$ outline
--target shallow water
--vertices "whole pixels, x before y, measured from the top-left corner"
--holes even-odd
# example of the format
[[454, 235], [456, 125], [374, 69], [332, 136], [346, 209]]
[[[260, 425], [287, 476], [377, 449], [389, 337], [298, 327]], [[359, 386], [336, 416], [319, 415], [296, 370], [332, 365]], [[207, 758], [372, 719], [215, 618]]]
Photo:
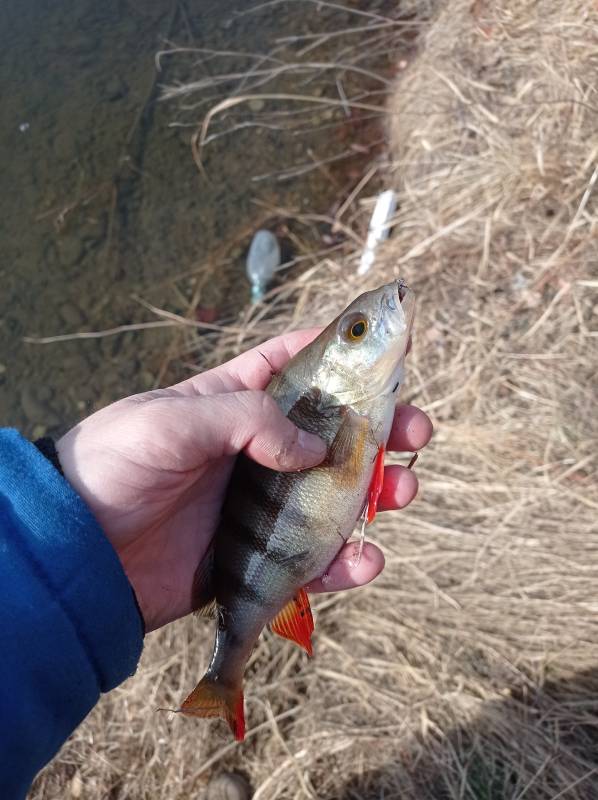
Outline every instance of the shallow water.
[[[86, 414], [117, 398], [174, 378], [178, 371], [160, 372], [172, 340], [172, 329], [163, 328], [44, 345], [25, 342], [24, 337], [46, 337], [157, 320], [134, 296], [174, 312], [184, 313], [206, 270], [225, 246], [229, 266], [215, 271], [201, 289], [201, 299], [210, 314], [226, 314], [248, 302], [249, 288], [243, 272], [243, 257], [252, 231], [263, 222], [264, 209], [254, 202], [324, 212], [355, 183], [355, 175], [332, 168], [309, 170], [290, 180], [254, 177], [280, 171], [283, 167], [330, 158], [347, 148], [344, 110], [324, 108], [317, 120], [319, 131], [289, 138], [271, 126], [255, 127], [250, 121], [264, 112], [264, 102], [254, 102], [244, 115], [228, 115], [246, 126], [207, 145], [204, 177], [192, 159], [189, 141], [195, 127], [173, 127], [172, 122], [193, 126], [231, 87], [206, 87], [192, 100], [201, 107], [183, 110], [179, 101], [158, 102], [162, 84], [217, 76], [224, 71], [247, 70], [250, 60], [236, 56], [171, 55], [161, 60], [161, 72], [156, 73], [155, 56], [166, 40], [187, 47], [268, 54], [279, 36], [339, 29], [355, 22], [349, 13], [296, 1], [237, 17], [251, 5], [241, 0], [115, 2], [28, 0], [5, 5], [0, 33], [1, 59], [0, 150], [2, 189], [0, 196], [0, 424], [18, 426], [28, 437], [59, 433]], [[314, 92], [323, 95], [330, 90], [328, 76]], [[287, 92], [297, 87], [292, 75], [281, 84]], [[381, 10], [384, 2], [367, 4]]]

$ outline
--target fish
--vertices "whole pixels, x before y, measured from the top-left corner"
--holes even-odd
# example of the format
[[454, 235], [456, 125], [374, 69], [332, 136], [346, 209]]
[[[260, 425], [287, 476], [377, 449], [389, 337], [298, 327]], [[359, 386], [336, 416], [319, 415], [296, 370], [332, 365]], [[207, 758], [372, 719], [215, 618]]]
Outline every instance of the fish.
[[314, 621], [305, 587], [324, 574], [359, 522], [372, 523], [383, 482], [385, 450], [404, 373], [404, 364], [414, 316], [415, 296], [403, 281], [394, 281], [360, 295], [308, 345], [292, 357], [283, 370], [273, 376], [266, 389], [286, 416], [299, 427], [322, 438], [327, 446], [326, 456], [318, 466], [295, 472], [280, 472], [265, 468], [241, 453], [236, 459], [211, 550], [197, 568], [194, 581], [194, 599], [200, 613], [213, 615], [217, 624], [212, 658], [202, 679], [177, 710], [192, 717], [219, 717], [227, 721], [236, 740], [243, 741], [245, 733], [243, 682], [246, 664], [262, 631], [268, 624], [273, 632], [296, 643], [311, 656]]

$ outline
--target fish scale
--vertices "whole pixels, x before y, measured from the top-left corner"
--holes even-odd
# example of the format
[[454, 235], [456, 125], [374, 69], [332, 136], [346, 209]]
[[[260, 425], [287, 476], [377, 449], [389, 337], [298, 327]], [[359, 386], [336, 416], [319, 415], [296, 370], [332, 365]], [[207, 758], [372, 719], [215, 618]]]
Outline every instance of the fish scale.
[[[273, 377], [267, 389], [282, 410], [298, 427], [320, 436], [327, 445], [327, 455], [320, 465], [302, 472], [284, 473], [268, 469], [240, 454], [234, 467], [215, 538], [209, 578], [206, 584], [206, 563], [198, 566], [199, 595], [206, 606], [216, 602], [217, 626], [213, 655], [204, 678], [182, 704], [180, 711], [191, 716], [206, 717], [219, 716], [227, 720], [237, 740], [244, 738], [243, 682], [246, 663], [263, 628], [269, 623], [275, 632], [298, 643], [310, 653], [313, 624], [308, 598], [302, 587], [324, 574], [342, 546], [350, 536], [367, 503], [379, 495], [383, 452], [391, 427], [414, 311], [414, 295], [402, 282], [393, 282], [358, 297], [309, 345], [293, 357], [281, 373]], [[368, 508], [368, 522], [376, 510]]]

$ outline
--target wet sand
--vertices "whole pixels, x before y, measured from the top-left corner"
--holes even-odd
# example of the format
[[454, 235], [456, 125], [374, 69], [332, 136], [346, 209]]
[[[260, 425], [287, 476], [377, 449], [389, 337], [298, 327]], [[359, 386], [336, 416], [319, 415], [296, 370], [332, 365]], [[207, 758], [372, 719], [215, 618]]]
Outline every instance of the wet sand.
[[[219, 314], [230, 314], [249, 300], [249, 288], [244, 275], [244, 254], [252, 228], [258, 227], [264, 215], [262, 203], [323, 213], [356, 181], [346, 170], [346, 159], [331, 169], [311, 170], [290, 180], [254, 179], [293, 165], [332, 157], [347, 147], [339, 135], [347, 126], [342, 110], [322, 110], [319, 131], [290, 137], [273, 128], [248, 126], [212, 141], [205, 150], [206, 176], [202, 176], [192, 158], [189, 142], [194, 128], [171, 125], [196, 123], [229, 87], [205, 89], [200, 95], [202, 108], [186, 110], [174, 101], [157, 103], [162, 85], [247, 67], [248, 60], [234, 57], [199, 63], [197, 56], [179, 55], [163, 59], [161, 73], [156, 73], [154, 58], [166, 39], [186, 47], [261, 53], [270, 52], [277, 37], [348, 25], [347, 12], [308, 13], [297, 3], [238, 17], [234, 12], [250, 4], [223, 0], [190, 4], [168, 2], [99, 4], [86, 0], [74, 4], [27, 1], [5, 9], [2, 40], [3, 99], [0, 110], [0, 150], [3, 166], [0, 200], [0, 281], [0, 420], [32, 436], [59, 433], [86, 414], [122, 396], [154, 386], [172, 339], [172, 329], [159, 328], [102, 338], [41, 345], [23, 342], [23, 338], [105, 329], [157, 319], [132, 297], [184, 314], [210, 255], [227, 249], [227, 267], [216, 271], [202, 290], [204, 304]], [[231, 119], [249, 119], [265, 112], [261, 100]], [[323, 95], [331, 89], [323, 75], [321, 87], [308, 88]], [[183, 372], [175, 367], [162, 380], [172, 380]], [[293, 88], [292, 76], [280, 85]]]

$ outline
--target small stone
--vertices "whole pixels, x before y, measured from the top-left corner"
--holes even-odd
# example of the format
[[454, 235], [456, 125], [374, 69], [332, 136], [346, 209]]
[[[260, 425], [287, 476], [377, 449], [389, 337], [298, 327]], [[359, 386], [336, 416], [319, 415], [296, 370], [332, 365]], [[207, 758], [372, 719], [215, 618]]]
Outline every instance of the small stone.
[[124, 98], [128, 91], [128, 87], [118, 75], [113, 75], [108, 78], [104, 86], [104, 90], [103, 92], [106, 99], [111, 102]]
[[248, 106], [252, 112], [259, 112], [264, 108], [265, 104], [264, 100], [258, 98], [254, 98], [248, 102]]
[[79, 237], [72, 234], [61, 236], [59, 243], [59, 253], [60, 261], [66, 265], [73, 265], [79, 262], [84, 253], [83, 243]]
[[20, 400], [23, 413], [32, 424], [41, 423], [51, 427], [59, 423], [59, 419], [57, 415], [47, 404], [47, 393], [43, 391], [44, 398], [40, 397], [37, 389], [30, 385], [26, 385], [21, 392]]
[[139, 375], [141, 385], [146, 389], [150, 389], [154, 388], [154, 383], [155, 379], [152, 373], [147, 370], [143, 370]]
[[0, 363], [0, 375], [2, 375], [6, 372], [7, 368], [5, 364]]
[[39, 401], [43, 402], [47, 402], [51, 401], [53, 397], [53, 393], [52, 389], [48, 385], [44, 383], [40, 383], [36, 390], [37, 397]]
[[211, 324], [216, 322], [218, 318], [219, 314], [218, 309], [214, 307], [208, 307], [200, 305], [195, 310], [194, 314], [195, 318], [198, 322], [207, 323]]
[[250, 800], [252, 792], [248, 781], [241, 775], [234, 773], [221, 773], [210, 780], [207, 789], [206, 796], [206, 800]]
[[32, 437], [34, 440], [42, 438], [47, 434], [48, 429], [46, 425], [40, 424], [36, 424], [32, 430]]

